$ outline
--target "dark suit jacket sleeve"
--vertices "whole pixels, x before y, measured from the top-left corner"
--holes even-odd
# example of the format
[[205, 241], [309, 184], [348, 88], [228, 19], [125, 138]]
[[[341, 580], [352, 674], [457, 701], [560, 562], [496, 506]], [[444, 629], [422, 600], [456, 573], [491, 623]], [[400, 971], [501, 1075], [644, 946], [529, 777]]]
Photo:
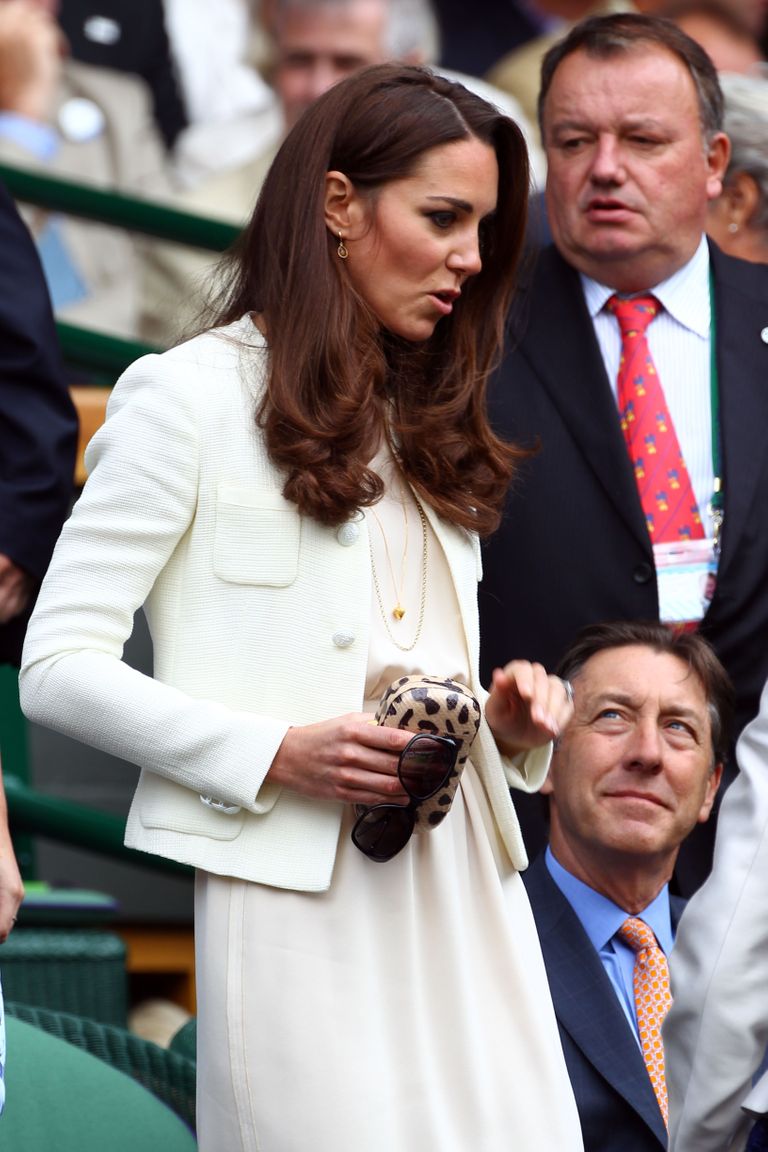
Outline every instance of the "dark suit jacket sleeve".
[[44, 574], [72, 494], [77, 431], [76, 414], [67, 389], [50, 303], [38, 256], [30, 236], [6, 190], [0, 186], [0, 552], [40, 580]]

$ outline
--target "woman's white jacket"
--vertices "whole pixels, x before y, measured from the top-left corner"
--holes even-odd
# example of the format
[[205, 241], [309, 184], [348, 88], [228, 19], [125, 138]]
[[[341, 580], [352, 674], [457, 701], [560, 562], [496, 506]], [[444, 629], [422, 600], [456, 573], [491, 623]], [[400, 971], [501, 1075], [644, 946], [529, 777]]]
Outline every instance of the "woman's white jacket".
[[[283, 479], [268, 458], [253, 416], [267, 361], [264, 342], [247, 317], [228, 328], [205, 334], [162, 355], [142, 357], [125, 372], [110, 397], [107, 420], [85, 455], [90, 477], [61, 535], [27, 634], [21, 677], [22, 705], [28, 717], [138, 765], [142, 771], [127, 823], [127, 844], [211, 871], [287, 888], [322, 891], [330, 884], [343, 806], [307, 798], [264, 779], [287, 728], [362, 709], [367, 661], [371, 602], [369, 545], [362, 515], [332, 530], [302, 516], [281, 494]], [[548, 752], [528, 757], [522, 767], [502, 762], [485, 722], [473, 753], [511, 861], [519, 869], [527, 862], [508, 786], [537, 789], [546, 771]], [[477, 583], [480, 572], [478, 540], [426, 511], [448, 560], [461, 611], [471, 668], [478, 667]], [[136, 610], [144, 604], [154, 647], [154, 679], [130, 667], [121, 660]], [[483, 696], [475, 673], [472, 689]]]

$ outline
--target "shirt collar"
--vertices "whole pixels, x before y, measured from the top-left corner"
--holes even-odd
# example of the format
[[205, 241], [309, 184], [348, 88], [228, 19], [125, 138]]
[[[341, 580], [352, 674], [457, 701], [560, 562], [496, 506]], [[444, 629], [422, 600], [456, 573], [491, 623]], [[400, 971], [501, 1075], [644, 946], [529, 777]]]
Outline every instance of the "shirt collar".
[[[599, 952], [604, 950], [629, 915], [626, 911], [567, 871], [555, 858], [550, 847], [547, 847], [545, 860], [552, 879], [573, 908], [593, 946]], [[669, 956], [673, 942], [668, 886], [666, 884], [657, 896], [638, 916], [652, 929], [664, 953]]]
[[[648, 289], [657, 297], [664, 309], [680, 324], [705, 339], [710, 335], [709, 249], [706, 238], [703, 234], [700, 242], [692, 258], [668, 279]], [[584, 274], [580, 274], [588, 311], [593, 319], [601, 312], [614, 290]]]

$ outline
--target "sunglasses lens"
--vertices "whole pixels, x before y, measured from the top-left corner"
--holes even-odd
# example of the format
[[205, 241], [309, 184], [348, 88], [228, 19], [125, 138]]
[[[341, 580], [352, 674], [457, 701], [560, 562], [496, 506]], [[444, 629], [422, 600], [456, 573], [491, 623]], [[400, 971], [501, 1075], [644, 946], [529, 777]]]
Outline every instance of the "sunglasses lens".
[[398, 771], [403, 786], [414, 800], [423, 800], [431, 796], [440, 789], [447, 780], [454, 766], [458, 749], [454, 742], [446, 738], [437, 738], [427, 735], [417, 735], [407, 746], [401, 756]]
[[381, 862], [389, 860], [405, 847], [413, 831], [414, 825], [414, 816], [411, 808], [385, 804], [374, 807], [363, 813], [356, 822], [351, 834], [354, 844], [369, 858]]

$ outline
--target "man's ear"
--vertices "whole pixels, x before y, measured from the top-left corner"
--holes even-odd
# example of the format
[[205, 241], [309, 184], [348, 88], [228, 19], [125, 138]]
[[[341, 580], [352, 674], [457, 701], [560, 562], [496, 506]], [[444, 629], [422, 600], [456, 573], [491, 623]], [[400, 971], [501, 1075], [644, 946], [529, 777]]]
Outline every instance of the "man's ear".
[[324, 213], [326, 226], [336, 236], [342, 234], [345, 240], [358, 238], [365, 219], [364, 203], [351, 181], [345, 174], [337, 170], [326, 172], [325, 183]]
[[722, 131], [714, 134], [708, 144], [706, 158], [708, 172], [707, 179], [707, 196], [710, 200], [715, 199], [721, 194], [723, 186], [723, 180], [728, 164], [731, 149], [730, 140]]
[[723, 771], [723, 763], [717, 763], [709, 775], [704, 800], [697, 819], [697, 823], [704, 823], [709, 818], [720, 783]]

